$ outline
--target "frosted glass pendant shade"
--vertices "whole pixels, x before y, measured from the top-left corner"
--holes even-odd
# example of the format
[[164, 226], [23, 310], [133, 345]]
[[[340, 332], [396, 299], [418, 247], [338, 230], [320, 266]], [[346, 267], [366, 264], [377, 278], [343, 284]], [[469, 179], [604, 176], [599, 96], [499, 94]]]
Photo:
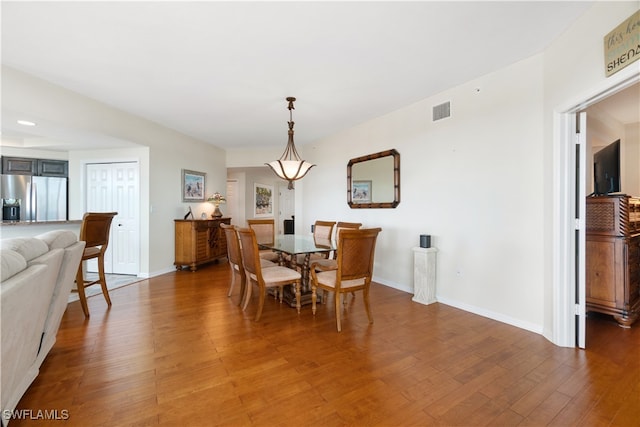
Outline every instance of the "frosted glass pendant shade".
[[303, 160], [275, 160], [267, 164], [280, 178], [289, 181], [288, 189], [293, 189], [293, 181], [300, 179], [305, 176], [308, 171], [315, 165]]

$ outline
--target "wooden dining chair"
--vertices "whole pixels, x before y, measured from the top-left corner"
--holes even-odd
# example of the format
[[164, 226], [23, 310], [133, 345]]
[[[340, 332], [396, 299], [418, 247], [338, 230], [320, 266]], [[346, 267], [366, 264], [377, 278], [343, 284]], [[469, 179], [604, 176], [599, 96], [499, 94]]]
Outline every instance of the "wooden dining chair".
[[[323, 246], [323, 242], [328, 241], [329, 243], [333, 236], [333, 230], [336, 223], [335, 221], [315, 221], [313, 235], [315, 241], [318, 246]], [[322, 252], [318, 253], [312, 253], [310, 256], [310, 264], [321, 259], [327, 259], [329, 256], [329, 252]], [[304, 253], [296, 256], [296, 265], [300, 266], [304, 264], [305, 257]]]
[[[239, 306], [243, 303], [246, 290], [246, 277], [240, 244], [235, 225], [221, 223], [220, 226], [224, 231], [227, 244], [227, 256], [231, 272], [231, 279], [228, 291], [228, 297], [231, 297], [237, 278], [240, 285], [240, 296], [238, 304]], [[262, 268], [266, 268], [278, 265], [268, 260], [262, 259], [260, 260]]]
[[338, 240], [337, 268], [326, 271], [311, 269], [312, 309], [313, 314], [316, 315], [317, 288], [334, 292], [334, 306], [337, 330], [342, 331], [340, 299], [342, 294], [349, 293], [362, 290], [364, 303], [369, 322], [373, 324], [373, 318], [371, 313], [369, 297], [370, 283], [372, 279], [376, 241], [381, 228], [355, 229], [341, 231]]
[[[247, 221], [248, 227], [254, 230], [258, 244], [273, 244], [275, 240], [275, 219], [248, 219]], [[273, 262], [278, 262], [279, 258], [278, 254], [269, 249], [260, 250], [260, 257]]]
[[[332, 256], [325, 259], [317, 259], [313, 260], [312, 264], [317, 264], [319, 270], [333, 270], [337, 269], [337, 249], [333, 251]], [[362, 225], [361, 223], [349, 222], [338, 222], [335, 228], [335, 241], [337, 245], [337, 243], [341, 230], [352, 229], [359, 229]], [[328, 290], [323, 290], [323, 295], [322, 302], [325, 303], [328, 299]], [[355, 292], [351, 292], [352, 295], [355, 299]], [[344, 303], [346, 304], [346, 299], [343, 299]]]
[[[84, 214], [80, 230], [79, 241], [85, 241], [86, 243], [81, 260], [76, 276], [76, 287], [85, 317], [90, 316], [86, 298], [85, 289], [96, 284], [100, 284], [103, 294], [108, 306], [112, 305], [109, 294], [105, 277], [104, 256], [108, 246], [111, 224], [113, 219], [117, 214], [117, 212], [88, 212]], [[98, 278], [92, 281], [84, 279], [83, 262], [91, 259], [96, 259], [98, 268]]]
[[[312, 262], [316, 263], [325, 270], [332, 269], [337, 269], [337, 250], [334, 250], [332, 256], [325, 259], [317, 259]], [[362, 225], [361, 223], [347, 222], [338, 222], [335, 228], [335, 242], [337, 242], [339, 238], [340, 232], [347, 229], [359, 229]]]
[[240, 286], [240, 298], [238, 305], [242, 305], [246, 284], [246, 276], [242, 259], [242, 255], [240, 245], [236, 231], [235, 226], [228, 224], [221, 223], [220, 226], [225, 234], [227, 246], [227, 257], [231, 272], [231, 279], [228, 291], [228, 297], [231, 297], [233, 289], [236, 283], [236, 278], [238, 278]]
[[298, 271], [282, 266], [278, 266], [263, 268], [261, 262], [256, 235], [253, 229], [249, 228], [239, 228], [237, 231], [240, 242], [247, 283], [243, 306], [243, 310], [246, 309], [251, 298], [253, 284], [257, 285], [259, 293], [259, 302], [255, 318], [255, 322], [260, 319], [262, 312], [267, 288], [278, 288], [279, 292], [280, 303], [282, 303], [283, 295], [283, 287], [290, 284], [294, 284], [294, 289], [298, 314], [300, 313], [300, 296], [301, 275]]

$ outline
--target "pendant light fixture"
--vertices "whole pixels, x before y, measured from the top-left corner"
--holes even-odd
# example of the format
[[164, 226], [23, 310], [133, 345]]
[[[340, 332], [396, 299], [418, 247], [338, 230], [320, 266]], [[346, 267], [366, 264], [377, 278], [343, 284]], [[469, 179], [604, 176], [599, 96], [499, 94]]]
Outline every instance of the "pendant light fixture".
[[266, 163], [280, 178], [289, 181], [288, 189], [293, 189], [293, 181], [303, 178], [306, 174], [315, 165], [301, 159], [294, 145], [294, 123], [292, 119], [292, 111], [294, 108], [295, 97], [287, 97], [288, 107], [290, 114], [290, 119], [288, 123], [289, 128], [288, 133], [288, 141], [286, 149], [280, 159]]

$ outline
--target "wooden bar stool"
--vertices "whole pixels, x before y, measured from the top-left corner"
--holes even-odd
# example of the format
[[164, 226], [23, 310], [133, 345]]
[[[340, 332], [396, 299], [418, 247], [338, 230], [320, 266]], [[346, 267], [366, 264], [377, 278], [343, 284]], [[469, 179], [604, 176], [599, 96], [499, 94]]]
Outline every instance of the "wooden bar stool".
[[[85, 288], [97, 284], [101, 285], [103, 295], [108, 305], [111, 306], [111, 301], [108, 292], [104, 269], [104, 255], [108, 246], [110, 230], [113, 217], [117, 215], [117, 212], [107, 212], [101, 213], [89, 212], [84, 214], [81, 226], [79, 240], [87, 242], [86, 244], [76, 276], [76, 284], [79, 297], [85, 317], [89, 317], [89, 312], [85, 292]], [[90, 281], [85, 280], [83, 272], [83, 262], [92, 259], [97, 259], [98, 269], [98, 280]]]

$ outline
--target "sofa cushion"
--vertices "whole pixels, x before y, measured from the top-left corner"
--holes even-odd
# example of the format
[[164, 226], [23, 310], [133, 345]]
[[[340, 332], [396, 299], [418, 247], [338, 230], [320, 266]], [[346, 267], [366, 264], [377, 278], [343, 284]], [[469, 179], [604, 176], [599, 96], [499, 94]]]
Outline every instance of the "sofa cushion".
[[1, 277], [0, 281], [3, 282], [7, 279], [22, 271], [26, 269], [27, 265], [25, 258], [17, 252], [9, 249], [0, 249], [1, 266], [0, 275]]
[[[37, 375], [39, 369], [35, 364], [42, 337], [47, 311], [50, 304], [57, 268], [53, 262], [49, 264], [35, 264], [22, 271], [1, 283], [1, 355], [0, 359], [2, 375], [0, 375], [2, 395], [0, 397], [2, 415], [7, 414], [3, 411], [14, 409], [19, 400]], [[59, 261], [62, 257], [62, 249], [57, 249]]]
[[35, 236], [39, 239], [43, 241], [48, 245], [50, 249], [61, 248], [66, 248], [72, 245], [78, 241], [78, 238], [75, 233], [69, 230], [55, 230]]
[[1, 249], [7, 249], [14, 250], [24, 257], [27, 262], [28, 262], [44, 254], [49, 251], [48, 245], [43, 241], [39, 239], [31, 237], [17, 237], [15, 238], [5, 239], [1, 241]]
[[68, 305], [68, 298], [72, 288], [73, 288], [85, 245], [85, 241], [77, 241], [63, 249], [52, 249], [52, 251], [57, 250], [63, 250], [64, 254], [63, 259], [54, 290], [51, 303], [45, 324], [44, 334], [41, 348], [35, 365], [40, 366], [56, 341], [56, 335], [63, 315]]

